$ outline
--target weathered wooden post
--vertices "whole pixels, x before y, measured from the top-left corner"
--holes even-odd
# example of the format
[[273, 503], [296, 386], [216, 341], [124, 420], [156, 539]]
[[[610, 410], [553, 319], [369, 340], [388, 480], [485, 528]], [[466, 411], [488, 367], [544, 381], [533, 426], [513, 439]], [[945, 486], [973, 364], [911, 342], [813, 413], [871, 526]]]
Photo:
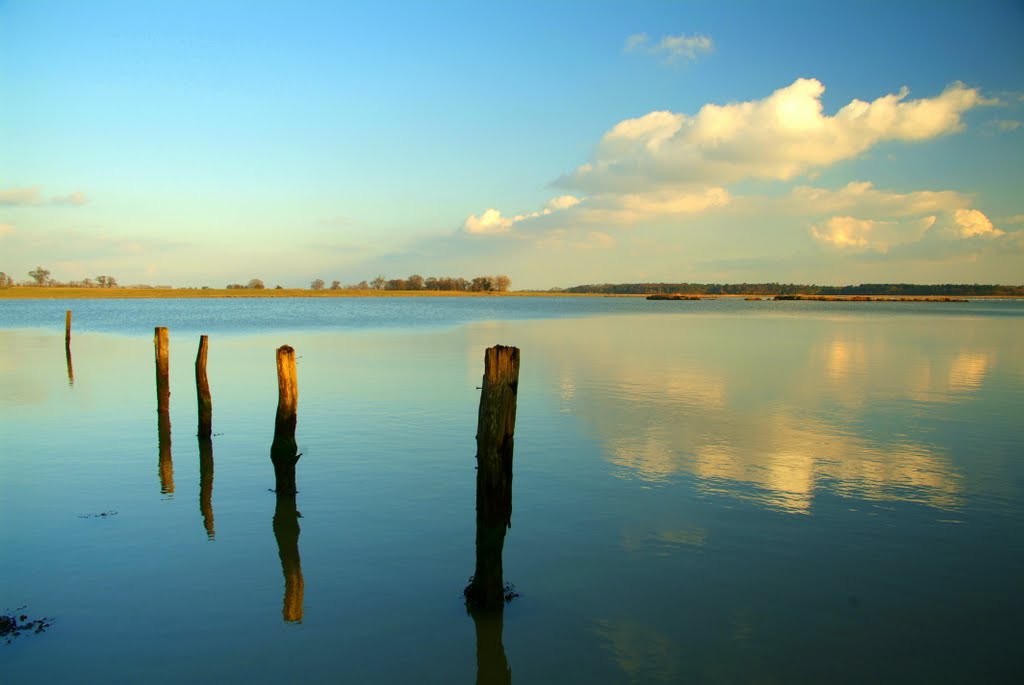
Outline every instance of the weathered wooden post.
[[518, 348], [498, 345], [485, 351], [485, 367], [479, 408], [477, 437], [476, 550], [476, 570], [464, 592], [468, 608], [490, 610], [501, 608], [505, 600], [502, 565], [503, 541], [511, 520], [514, 434], [520, 357]]
[[278, 495], [293, 495], [297, 493], [295, 478], [295, 466], [300, 456], [297, 452], [296, 434], [298, 390], [294, 348], [285, 345], [277, 349], [277, 363], [279, 398], [275, 422], [274, 437], [271, 450], [271, 458], [275, 469], [276, 491]]
[[212, 502], [212, 497], [214, 478], [214, 463], [212, 439], [200, 436], [198, 440], [200, 460], [200, 511], [202, 515], [204, 527], [209, 540], [215, 540], [214, 517]]
[[71, 344], [72, 310], [66, 310], [66, 316], [65, 345], [66, 349], [70, 354]]
[[157, 406], [159, 413], [164, 414], [169, 413], [169, 398], [170, 394], [169, 377], [169, 355], [168, 332], [167, 327], [156, 327], [154, 336], [156, 371]]
[[208, 335], [201, 335], [195, 365], [195, 371], [198, 412], [198, 437], [209, 439], [212, 434], [212, 402], [206, 369], [208, 350]]
[[171, 452], [171, 428], [169, 410], [169, 398], [170, 394], [169, 377], [169, 355], [168, 332], [167, 327], [156, 327], [154, 334], [158, 420], [159, 472], [162, 494], [170, 494], [174, 493], [173, 466]]
[[282, 613], [283, 619], [287, 622], [300, 622], [303, 616], [304, 584], [298, 545], [300, 531], [296, 499], [294, 495], [282, 495], [278, 494], [272, 525], [278, 548], [285, 585]]

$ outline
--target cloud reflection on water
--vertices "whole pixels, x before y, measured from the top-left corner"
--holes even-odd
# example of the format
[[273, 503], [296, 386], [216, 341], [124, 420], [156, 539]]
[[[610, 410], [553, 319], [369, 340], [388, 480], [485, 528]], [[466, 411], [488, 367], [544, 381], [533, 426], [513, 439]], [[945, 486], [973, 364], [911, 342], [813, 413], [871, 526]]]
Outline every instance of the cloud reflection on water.
[[963, 477], [943, 447], [885, 425], [892, 403], [930, 402], [951, 405], [967, 401], [981, 389], [998, 360], [974, 335], [950, 335], [943, 339], [921, 329], [918, 321], [895, 319], [880, 323], [817, 319], [667, 316], [620, 318], [611, 325], [601, 318], [543, 323], [516, 331], [527, 336], [522, 345], [553, 380], [561, 411], [575, 414], [602, 443], [604, 456], [618, 476], [654, 484], [689, 475], [707, 492], [723, 493], [789, 513], [811, 513], [816, 493], [824, 487], [839, 495], [877, 501], [913, 501], [949, 510], [962, 504]]

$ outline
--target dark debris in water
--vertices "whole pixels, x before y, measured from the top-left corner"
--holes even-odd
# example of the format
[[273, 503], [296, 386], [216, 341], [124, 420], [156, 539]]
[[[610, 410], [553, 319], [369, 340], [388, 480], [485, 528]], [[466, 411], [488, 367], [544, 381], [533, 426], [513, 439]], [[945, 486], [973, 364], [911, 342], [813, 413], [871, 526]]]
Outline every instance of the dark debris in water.
[[78, 518], [107, 518], [115, 516], [119, 513], [113, 510], [96, 513], [92, 513], [82, 514], [78, 515]]
[[15, 609], [13, 614], [0, 614], [0, 637], [6, 644], [10, 644], [15, 638], [24, 633], [38, 634], [43, 632], [54, 624], [52, 619], [46, 617], [35, 619], [30, 619], [27, 614], [19, 613], [26, 608], [22, 606]]

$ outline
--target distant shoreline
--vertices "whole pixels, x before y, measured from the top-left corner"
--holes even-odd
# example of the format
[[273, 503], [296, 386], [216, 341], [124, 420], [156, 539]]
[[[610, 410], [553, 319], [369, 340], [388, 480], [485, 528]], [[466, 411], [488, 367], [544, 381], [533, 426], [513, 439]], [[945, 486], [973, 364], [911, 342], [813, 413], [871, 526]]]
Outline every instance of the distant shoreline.
[[[317, 290], [296, 288], [292, 289], [260, 289], [238, 288], [227, 289], [199, 288], [133, 288], [129, 287], [99, 288], [17, 286], [8, 288], [0, 288], [0, 300], [7, 299], [174, 299], [223, 298], [272, 298], [293, 297], [316, 298], [360, 297], [520, 297], [526, 296], [603, 297], [603, 294], [584, 294], [542, 291], [480, 292], [476, 291], [392, 290], [381, 290], [327, 289]], [[634, 295], [612, 295], [616, 297], [638, 297]]]
[[[552, 297], [592, 298], [596, 297], [647, 298], [647, 294], [620, 293], [576, 293], [552, 291], [511, 291], [507, 292], [362, 290], [342, 289], [335, 290], [283, 289], [141, 288], [122, 287], [110, 288], [87, 288], [18, 286], [0, 289], [0, 300], [33, 299], [176, 299], [267, 298], [297, 297], [308, 298], [369, 297]], [[710, 294], [704, 293], [678, 293], [679, 297], [667, 297], [654, 299], [727, 299], [847, 301], [947, 301], [954, 297], [958, 300], [1021, 299], [1020, 295], [945, 296], [941, 295], [895, 296], [879, 293], [871, 295], [851, 297], [847, 296], [798, 295], [783, 296], [749, 293]]]

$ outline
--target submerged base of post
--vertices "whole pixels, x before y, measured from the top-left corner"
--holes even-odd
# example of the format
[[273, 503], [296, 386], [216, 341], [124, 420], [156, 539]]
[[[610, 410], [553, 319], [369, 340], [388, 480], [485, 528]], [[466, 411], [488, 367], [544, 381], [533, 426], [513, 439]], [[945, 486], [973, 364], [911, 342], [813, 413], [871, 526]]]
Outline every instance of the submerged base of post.
[[297, 494], [296, 477], [296, 465], [301, 455], [297, 451], [297, 445], [294, 437], [275, 438], [271, 448], [271, 458], [275, 473], [275, 492], [279, 495], [293, 495]]
[[464, 595], [467, 607], [471, 612], [501, 610], [505, 602], [515, 596], [511, 589], [505, 587], [503, 577], [503, 546], [507, 528], [503, 524], [496, 526], [483, 526], [478, 523], [476, 537], [476, 562], [475, 571], [464, 591]]

